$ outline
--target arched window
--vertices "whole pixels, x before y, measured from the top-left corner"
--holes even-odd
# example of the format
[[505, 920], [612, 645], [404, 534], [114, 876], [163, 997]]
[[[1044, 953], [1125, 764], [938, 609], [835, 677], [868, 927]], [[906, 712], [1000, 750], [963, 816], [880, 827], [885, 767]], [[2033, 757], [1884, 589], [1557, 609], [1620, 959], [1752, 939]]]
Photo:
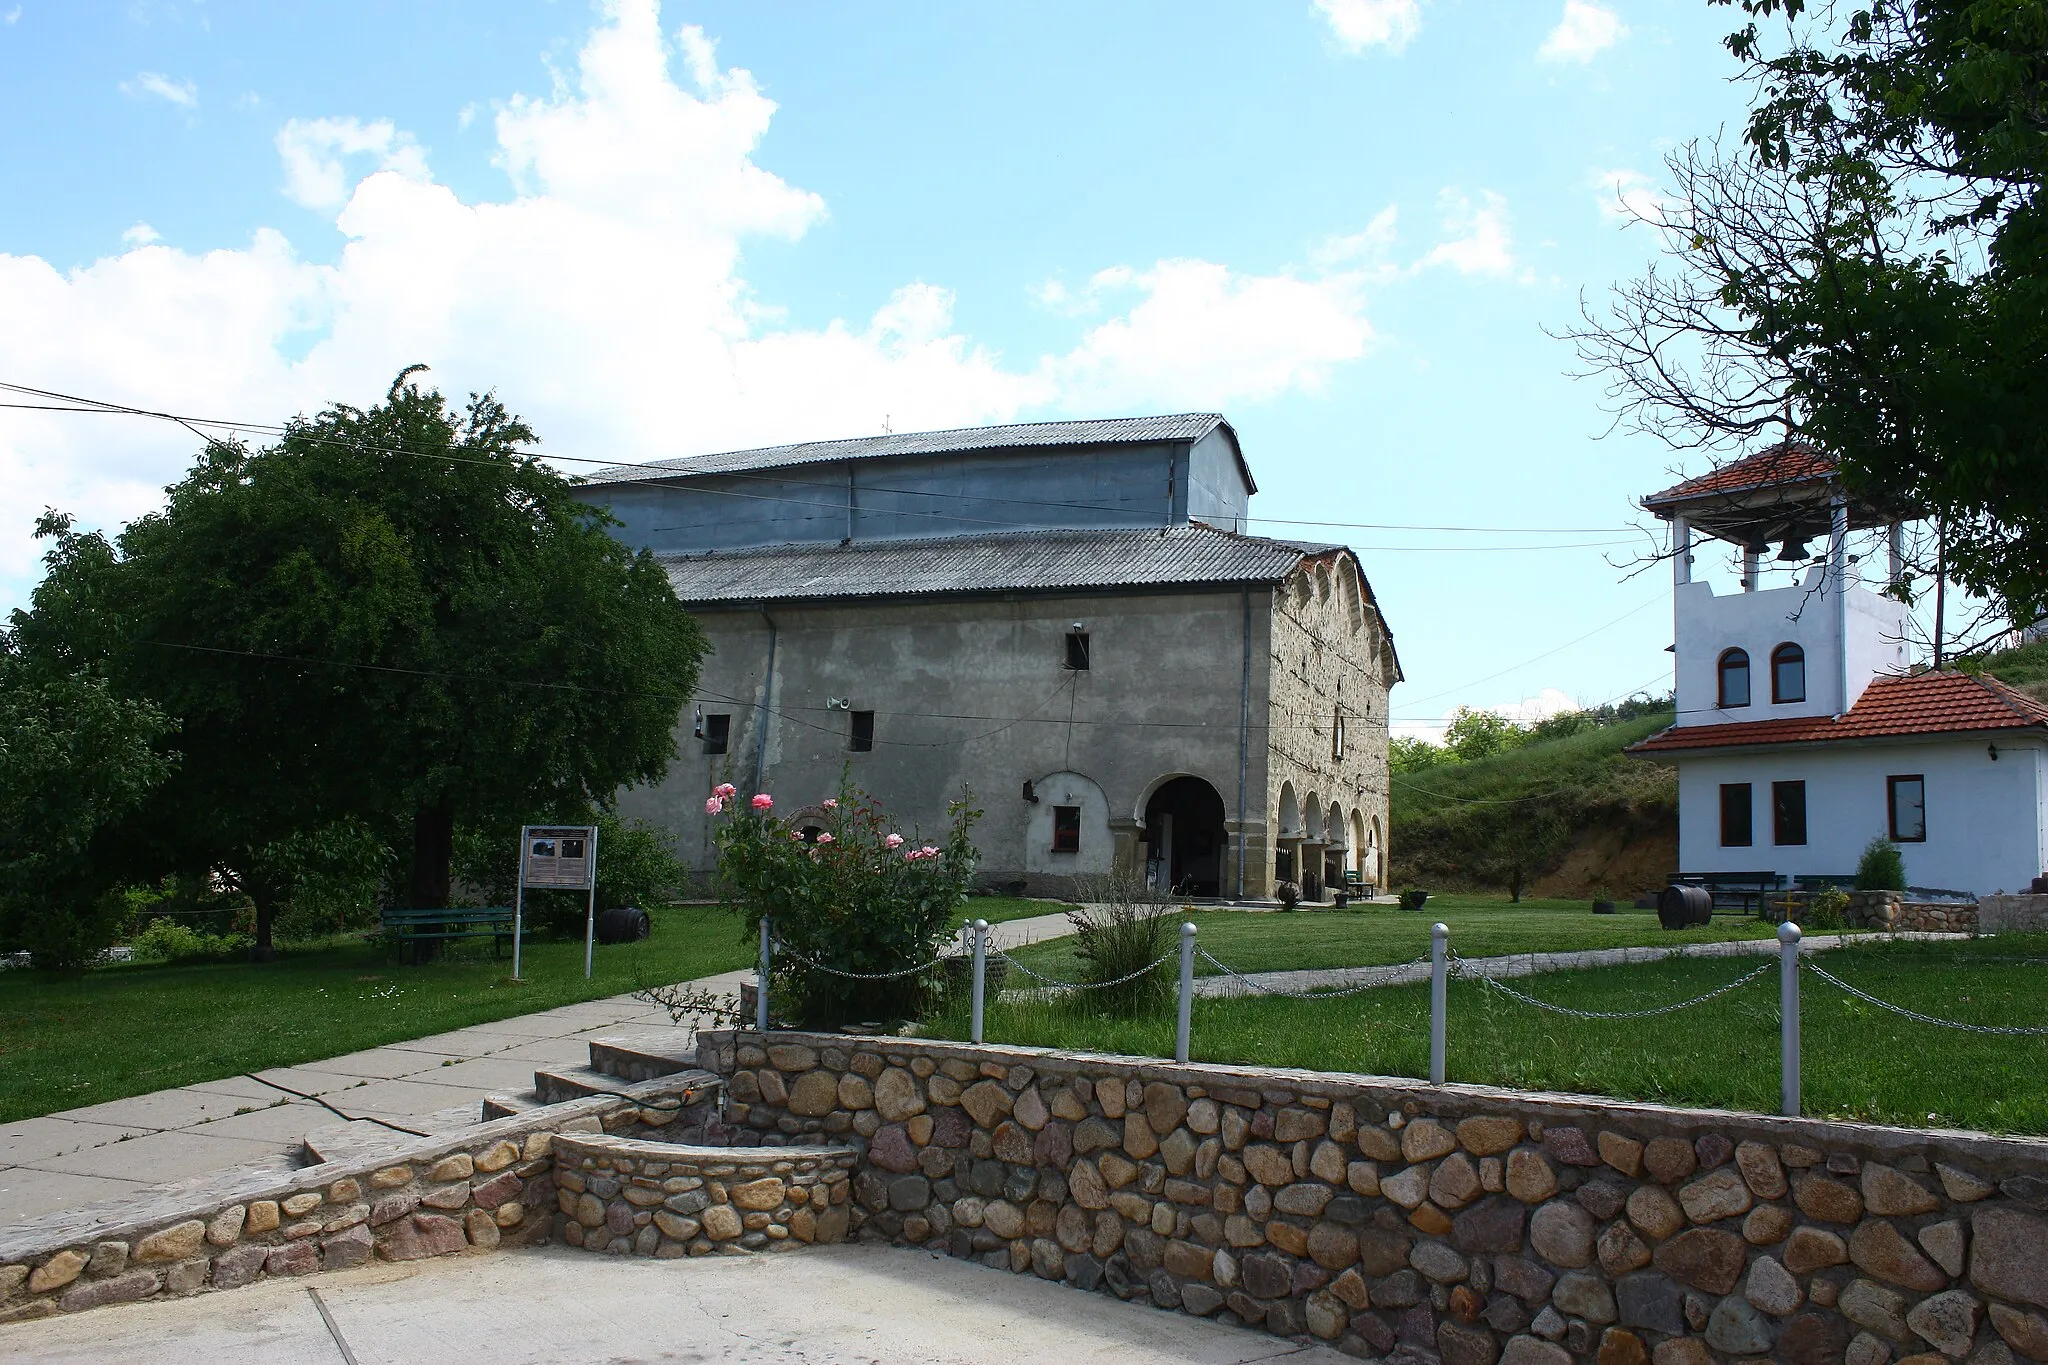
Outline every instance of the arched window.
[[1803, 702], [1806, 698], [1806, 680], [1803, 648], [1797, 644], [1788, 642], [1777, 646], [1771, 654], [1772, 677], [1772, 702], [1777, 703]]
[[1745, 707], [1750, 705], [1749, 657], [1740, 647], [1726, 650], [1720, 657], [1718, 667], [1718, 705], [1724, 708]]

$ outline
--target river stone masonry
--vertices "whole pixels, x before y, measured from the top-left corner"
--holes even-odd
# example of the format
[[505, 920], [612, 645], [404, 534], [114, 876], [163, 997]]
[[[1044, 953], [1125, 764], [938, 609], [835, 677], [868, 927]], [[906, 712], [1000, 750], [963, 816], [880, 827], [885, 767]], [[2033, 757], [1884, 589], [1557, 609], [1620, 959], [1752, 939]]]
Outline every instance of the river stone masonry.
[[849, 1225], [849, 1189], [859, 1153], [851, 1147], [729, 1148], [689, 1146], [630, 1137], [566, 1134], [555, 1137], [553, 1149], [558, 1231], [562, 1243], [588, 1251], [671, 1259], [719, 1252], [776, 1251], [845, 1241]]
[[724, 1031], [700, 1034], [699, 1065], [731, 1079], [727, 1120], [771, 1146], [841, 1135], [866, 1153], [851, 1186], [850, 1228], [859, 1239], [908, 1245], [1286, 1336], [1324, 1340], [1355, 1356], [1460, 1365], [1690, 1365], [1769, 1358], [1795, 1365], [2001, 1365], [2048, 1360], [2048, 1142], [1726, 1113], [1367, 1077], [881, 1038]]

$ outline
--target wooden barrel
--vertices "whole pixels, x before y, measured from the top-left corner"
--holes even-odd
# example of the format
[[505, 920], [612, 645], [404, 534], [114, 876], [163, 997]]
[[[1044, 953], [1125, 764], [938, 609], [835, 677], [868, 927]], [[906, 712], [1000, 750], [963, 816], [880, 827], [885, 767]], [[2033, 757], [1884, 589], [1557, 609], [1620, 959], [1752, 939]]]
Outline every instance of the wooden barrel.
[[1668, 931], [1709, 924], [1712, 911], [1712, 895], [1705, 887], [1673, 884], [1663, 889], [1658, 895], [1657, 910], [1660, 923]]
[[645, 910], [635, 907], [615, 907], [599, 913], [596, 925], [596, 940], [605, 944], [618, 944], [648, 939], [651, 933], [651, 921]]

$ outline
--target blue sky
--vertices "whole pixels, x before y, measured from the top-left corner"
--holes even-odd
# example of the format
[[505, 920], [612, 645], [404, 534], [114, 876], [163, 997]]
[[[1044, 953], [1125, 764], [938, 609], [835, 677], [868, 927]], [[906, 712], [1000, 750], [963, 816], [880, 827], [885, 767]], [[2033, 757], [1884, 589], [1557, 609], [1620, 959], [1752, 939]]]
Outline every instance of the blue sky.
[[[1573, 379], [1570, 348], [1544, 335], [1573, 319], [1579, 297], [1639, 271], [1656, 242], [1615, 213], [1618, 191], [1649, 203], [1666, 149], [1741, 120], [1743, 96], [1719, 42], [1731, 15], [1700, 0], [1354, 0], [942, 6], [511, 0], [315, 7], [185, 0], [0, 0], [0, 380], [254, 422], [379, 393], [401, 365], [424, 360], [446, 390], [495, 387], [562, 456], [643, 459], [799, 439], [1068, 415], [1220, 409], [1239, 427], [1267, 519], [1510, 529], [1495, 533], [1258, 527], [1357, 545], [1404, 656], [1395, 716], [1426, 725], [1454, 706], [1602, 700], [1668, 684], [1668, 573], [1614, 568], [1644, 542], [1627, 528], [1633, 497], [1668, 484], [1679, 460], [1653, 441], [1606, 432], [1599, 384]], [[37, 573], [28, 524], [48, 504], [109, 527], [150, 508], [193, 453], [181, 429], [112, 419], [0, 412], [0, 607], [21, 602]]]

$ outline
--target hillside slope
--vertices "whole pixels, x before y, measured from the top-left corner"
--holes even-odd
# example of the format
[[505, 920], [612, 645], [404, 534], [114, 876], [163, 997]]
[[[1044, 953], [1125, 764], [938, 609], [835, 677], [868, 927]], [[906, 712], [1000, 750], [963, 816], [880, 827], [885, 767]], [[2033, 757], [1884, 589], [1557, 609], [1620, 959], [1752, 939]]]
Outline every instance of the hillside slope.
[[1625, 756], [1623, 749], [1672, 723], [1669, 711], [1551, 741], [1539, 742], [1489, 759], [1435, 767], [1393, 777], [1391, 851], [1394, 886], [1419, 885], [1431, 888], [1508, 889], [1519, 876], [1526, 893], [1561, 896], [1588, 895], [1603, 887], [1620, 897], [1655, 890], [1677, 865], [1677, 787], [1671, 768]]

